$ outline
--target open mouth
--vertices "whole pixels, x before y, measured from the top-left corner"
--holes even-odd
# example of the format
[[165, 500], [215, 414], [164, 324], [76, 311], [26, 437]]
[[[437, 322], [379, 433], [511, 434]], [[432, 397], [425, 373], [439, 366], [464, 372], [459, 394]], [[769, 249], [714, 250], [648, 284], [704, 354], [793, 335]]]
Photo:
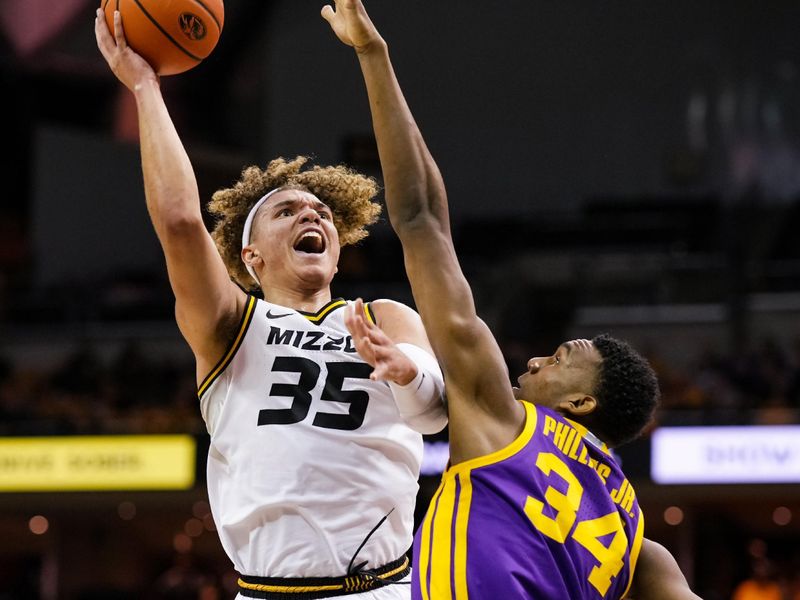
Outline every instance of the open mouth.
[[295, 251], [310, 254], [319, 254], [325, 252], [325, 242], [322, 236], [318, 232], [310, 231], [303, 234], [296, 242], [293, 247]]

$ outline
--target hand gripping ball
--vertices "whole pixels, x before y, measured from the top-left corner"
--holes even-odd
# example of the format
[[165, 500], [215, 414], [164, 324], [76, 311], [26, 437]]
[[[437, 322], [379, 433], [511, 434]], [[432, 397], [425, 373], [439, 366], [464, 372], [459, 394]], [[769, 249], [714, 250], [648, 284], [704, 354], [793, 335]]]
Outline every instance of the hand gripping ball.
[[113, 33], [113, 16], [115, 9], [121, 12], [123, 30], [129, 46], [144, 58], [159, 75], [170, 75], [184, 72], [196, 66], [212, 52], [218, 41], [223, 27], [224, 9], [222, 0], [101, 0], [108, 29]]

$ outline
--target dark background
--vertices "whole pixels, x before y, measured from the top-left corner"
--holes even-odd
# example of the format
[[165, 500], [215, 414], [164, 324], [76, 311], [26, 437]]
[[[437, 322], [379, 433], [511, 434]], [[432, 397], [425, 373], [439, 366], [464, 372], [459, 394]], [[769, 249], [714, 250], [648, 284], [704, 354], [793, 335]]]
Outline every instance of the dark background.
[[[498, 335], [513, 375], [521, 371], [528, 357], [548, 352], [566, 338], [608, 332], [630, 340], [647, 354], [660, 373], [664, 403], [657, 424], [787, 424], [800, 422], [800, 247], [795, 236], [800, 220], [800, 40], [796, 34], [800, 5], [787, 1], [612, 2], [508, 0], [500, 2], [371, 2], [369, 12], [387, 40], [405, 94], [448, 184], [456, 245], [482, 316]], [[8, 0], [0, 6], [0, 96], [6, 157], [0, 164], [5, 193], [0, 207], [0, 435], [189, 432], [207, 440], [195, 402], [192, 358], [177, 332], [163, 258], [145, 213], [132, 99], [111, 74], [94, 44], [94, 3], [78, 0]], [[309, 153], [321, 164], [342, 162], [380, 176], [366, 98], [356, 60], [318, 15], [321, 3], [285, 0], [228, 2], [222, 39], [212, 55], [193, 71], [162, 79], [164, 94], [196, 169], [203, 199], [235, 180], [244, 165]], [[0, 551], [0, 598], [165, 597], [168, 584], [156, 589], [159, 574], [227, 598], [232, 574], [211, 528], [196, 535], [186, 520], [207, 517], [203, 482], [188, 493], [0, 495]], [[694, 589], [706, 599], [729, 598], [754, 561], [770, 559], [789, 599], [800, 546], [800, 490], [797, 485], [663, 487], [648, 480], [648, 436], [621, 452], [648, 518], [648, 535], [672, 549]], [[411, 301], [398, 244], [384, 220], [360, 246], [344, 251], [334, 295]], [[35, 536], [28, 527], [35, 514], [48, 518], [49, 531]], [[683, 521], [671, 526], [664, 515], [669, 506], [683, 510]], [[435, 480], [423, 478], [419, 504], [424, 508]], [[135, 503], [136, 516], [126, 521], [124, 502]]]

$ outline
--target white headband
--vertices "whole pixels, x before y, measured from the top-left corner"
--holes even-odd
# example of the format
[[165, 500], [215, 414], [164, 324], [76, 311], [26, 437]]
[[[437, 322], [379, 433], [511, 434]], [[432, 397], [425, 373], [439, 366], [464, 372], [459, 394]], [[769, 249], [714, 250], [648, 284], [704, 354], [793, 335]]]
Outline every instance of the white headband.
[[[253, 222], [255, 215], [264, 202], [274, 194], [284, 189], [282, 188], [276, 188], [269, 192], [257, 201], [251, 209], [246, 219], [243, 230], [242, 239], [242, 248], [243, 248], [250, 244], [251, 232]], [[243, 259], [242, 259], [248, 272], [259, 285], [261, 285], [254, 268]]]

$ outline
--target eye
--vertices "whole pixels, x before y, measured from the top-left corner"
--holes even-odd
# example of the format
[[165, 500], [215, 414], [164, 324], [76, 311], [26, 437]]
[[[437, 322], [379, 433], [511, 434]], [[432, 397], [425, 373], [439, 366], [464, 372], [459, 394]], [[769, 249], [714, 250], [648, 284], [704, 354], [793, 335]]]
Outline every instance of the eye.
[[287, 216], [292, 216], [293, 212], [290, 208], [284, 208], [279, 211], [278, 216], [284, 217]]
[[329, 214], [328, 213], [323, 211], [319, 211], [318, 213], [321, 219], [329, 220], [331, 218]]

